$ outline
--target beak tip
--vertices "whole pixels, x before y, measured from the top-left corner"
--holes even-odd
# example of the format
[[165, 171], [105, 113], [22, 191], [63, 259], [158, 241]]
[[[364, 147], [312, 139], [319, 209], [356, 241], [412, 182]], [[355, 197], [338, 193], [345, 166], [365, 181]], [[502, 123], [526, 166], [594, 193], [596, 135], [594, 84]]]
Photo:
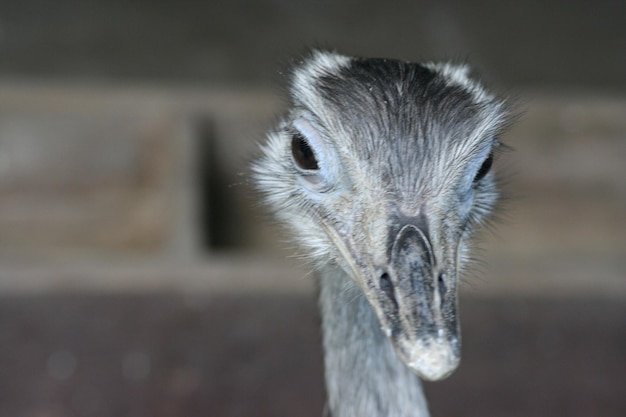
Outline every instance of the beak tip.
[[450, 375], [458, 366], [460, 361], [460, 356], [457, 349], [458, 343], [438, 340], [431, 340], [424, 342], [419, 340], [412, 348], [408, 350], [407, 355], [400, 355], [406, 358], [405, 362], [409, 368], [423, 379], [431, 381], [435, 381], [444, 379]]

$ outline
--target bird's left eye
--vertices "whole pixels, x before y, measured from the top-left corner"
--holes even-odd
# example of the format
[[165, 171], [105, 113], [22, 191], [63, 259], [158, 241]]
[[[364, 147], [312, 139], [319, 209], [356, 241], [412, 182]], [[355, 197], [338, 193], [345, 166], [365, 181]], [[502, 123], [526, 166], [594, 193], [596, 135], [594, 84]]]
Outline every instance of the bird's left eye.
[[476, 184], [486, 176], [490, 170], [492, 166], [493, 162], [493, 152], [491, 152], [481, 165], [473, 181], [473, 184]]
[[293, 158], [298, 167], [304, 170], [318, 170], [319, 168], [317, 159], [313, 150], [304, 136], [298, 132], [292, 134], [292, 140], [291, 145]]

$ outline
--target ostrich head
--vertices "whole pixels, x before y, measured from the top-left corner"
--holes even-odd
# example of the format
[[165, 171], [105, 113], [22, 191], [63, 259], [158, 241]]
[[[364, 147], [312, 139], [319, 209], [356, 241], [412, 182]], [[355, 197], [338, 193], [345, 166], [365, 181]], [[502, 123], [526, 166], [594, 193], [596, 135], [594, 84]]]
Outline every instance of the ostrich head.
[[467, 77], [467, 67], [444, 64], [417, 64], [393, 60], [352, 58], [328, 52], [314, 52], [294, 70], [290, 85], [291, 107], [287, 115], [269, 137], [254, 168], [257, 185], [276, 214], [293, 232], [295, 237], [320, 268], [330, 265], [343, 269], [368, 300], [401, 360], [421, 377], [430, 380], [442, 379], [459, 365], [460, 337], [457, 310], [457, 291], [459, 276], [466, 258], [472, 233], [490, 213], [498, 196], [491, 168], [498, 135], [506, 120], [505, 105]]

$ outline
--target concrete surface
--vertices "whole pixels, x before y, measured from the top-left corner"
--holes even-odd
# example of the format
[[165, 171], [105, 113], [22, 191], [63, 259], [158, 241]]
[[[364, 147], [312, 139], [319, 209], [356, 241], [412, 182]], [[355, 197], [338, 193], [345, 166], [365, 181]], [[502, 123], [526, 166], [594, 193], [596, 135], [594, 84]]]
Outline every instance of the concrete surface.
[[488, 0], [469, 2], [463, 0], [382, 2], [376, 1], [239, 0], [230, 2], [194, 1], [175, 3], [167, 1], [65, 0], [52, 3], [45, 0], [5, 1], [0, 2], [0, 75], [7, 77], [52, 78], [82, 82], [93, 80], [178, 81], [197, 86], [199, 82], [214, 86], [259, 85], [277, 77], [278, 68], [284, 68], [291, 57], [302, 52], [305, 45], [332, 47], [350, 54], [393, 57], [411, 60], [467, 59], [489, 80], [504, 88], [537, 86], [563, 90], [626, 91], [626, 34], [623, 23], [626, 12], [626, 3], [619, 1], [506, 1]]
[[[164, 293], [103, 295], [78, 293], [62, 295], [1, 296], [0, 305], [0, 416], [93, 417], [192, 417], [199, 416], [241, 417], [322, 416], [324, 398], [318, 317], [312, 295], [269, 295], [260, 297], [253, 294], [213, 297], [196, 293], [179, 296]], [[425, 384], [434, 417], [460, 417], [585, 416], [622, 417], [626, 408], [624, 377], [626, 370], [626, 305], [623, 301], [592, 298], [464, 297], [461, 304], [464, 340], [462, 365], [447, 381]]]

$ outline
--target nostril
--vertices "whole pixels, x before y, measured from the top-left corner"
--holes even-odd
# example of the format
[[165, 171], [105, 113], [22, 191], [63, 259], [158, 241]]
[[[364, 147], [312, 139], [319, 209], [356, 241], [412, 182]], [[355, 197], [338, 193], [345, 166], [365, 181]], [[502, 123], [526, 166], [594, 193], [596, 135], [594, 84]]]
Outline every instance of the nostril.
[[380, 288], [383, 293], [395, 304], [396, 302], [393, 285], [390, 278], [389, 274], [385, 272], [380, 277]]
[[380, 280], [380, 286], [382, 291], [387, 292], [392, 291], [393, 287], [388, 272], [387, 274], [386, 272], [381, 275]]
[[438, 290], [441, 297], [443, 298], [443, 297], [447, 291], [446, 280], [446, 274], [442, 272], [443, 273], [439, 273], [437, 285], [438, 283]]

